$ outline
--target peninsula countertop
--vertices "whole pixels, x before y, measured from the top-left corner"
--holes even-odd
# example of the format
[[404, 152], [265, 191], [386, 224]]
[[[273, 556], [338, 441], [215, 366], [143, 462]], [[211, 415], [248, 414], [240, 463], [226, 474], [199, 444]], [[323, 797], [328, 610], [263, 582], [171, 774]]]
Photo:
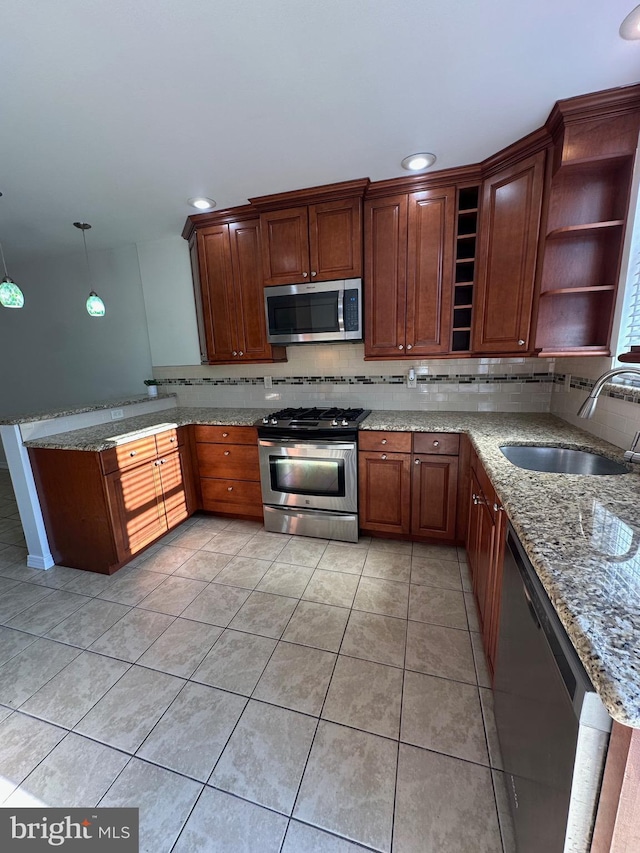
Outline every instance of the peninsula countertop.
[[[614, 719], [627, 726], [640, 727], [640, 497], [640, 474], [630, 470], [626, 475], [600, 476], [539, 473], [517, 468], [501, 454], [500, 444], [542, 444], [589, 450], [622, 462], [622, 450], [550, 414], [376, 411], [361, 424], [359, 429], [467, 433], [490, 477], [501, 502], [596, 689]], [[26, 446], [99, 451], [136, 438], [135, 431], [193, 424], [249, 426], [268, 412], [264, 409], [226, 409], [181, 407], [26, 442]]]

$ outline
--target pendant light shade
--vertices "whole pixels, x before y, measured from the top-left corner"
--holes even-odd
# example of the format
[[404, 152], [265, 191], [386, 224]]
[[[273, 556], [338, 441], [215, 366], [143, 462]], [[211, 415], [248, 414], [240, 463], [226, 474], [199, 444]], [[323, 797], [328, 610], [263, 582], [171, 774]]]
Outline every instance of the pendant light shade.
[[[90, 317], [101, 317], [105, 316], [106, 310], [104, 303], [92, 288], [86, 302], [86, 310]], [[85, 256], [89, 280], [90, 285], [92, 280], [86, 241], [85, 232], [91, 228], [90, 224], [82, 222], [75, 222], [72, 224], [82, 232]]]
[[20, 288], [8, 275], [2, 246], [0, 243], [0, 252], [4, 269], [5, 275], [0, 284], [0, 305], [7, 308], [22, 308], [24, 305], [24, 296]]

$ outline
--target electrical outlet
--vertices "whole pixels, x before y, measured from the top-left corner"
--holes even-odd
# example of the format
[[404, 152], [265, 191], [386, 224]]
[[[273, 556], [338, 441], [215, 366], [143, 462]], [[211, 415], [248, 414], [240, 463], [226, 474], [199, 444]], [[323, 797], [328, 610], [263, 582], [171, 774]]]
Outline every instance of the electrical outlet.
[[118, 419], [122, 419], [124, 417], [124, 413], [122, 408], [117, 408], [119, 409], [112, 409], [111, 412], [111, 418], [114, 420]]
[[417, 389], [417, 377], [414, 369], [413, 368], [408, 371], [407, 377], [407, 388], [412, 389]]
[[272, 378], [271, 376], [265, 376], [264, 379], [264, 386], [266, 389], [270, 389], [273, 387]]

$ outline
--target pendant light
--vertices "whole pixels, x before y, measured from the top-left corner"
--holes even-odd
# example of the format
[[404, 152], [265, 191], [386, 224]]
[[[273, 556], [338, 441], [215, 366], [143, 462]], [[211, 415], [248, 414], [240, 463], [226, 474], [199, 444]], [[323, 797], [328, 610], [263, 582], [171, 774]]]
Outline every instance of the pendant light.
[[24, 295], [19, 287], [8, 275], [6, 264], [2, 247], [0, 243], [0, 257], [1, 255], [5, 275], [0, 284], [0, 305], [7, 308], [22, 308], [24, 305]]
[[[101, 317], [105, 315], [106, 311], [105, 306], [101, 299], [92, 288], [86, 302], [86, 309], [89, 315], [93, 317]], [[91, 228], [91, 224], [80, 222], [74, 222], [72, 225], [82, 231], [83, 241], [86, 261], [90, 285], [92, 280], [87, 248], [86, 243], [85, 231]]]

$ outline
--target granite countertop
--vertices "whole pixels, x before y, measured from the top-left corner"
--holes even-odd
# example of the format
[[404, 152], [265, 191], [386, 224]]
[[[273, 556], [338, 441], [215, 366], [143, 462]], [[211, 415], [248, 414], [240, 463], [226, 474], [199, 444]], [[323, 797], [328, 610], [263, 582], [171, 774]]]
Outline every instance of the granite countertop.
[[[530, 414], [381, 411], [370, 414], [359, 428], [366, 430], [452, 432], [468, 434], [526, 551], [598, 693], [614, 719], [625, 725], [640, 727], [640, 499], [640, 474], [635, 471], [619, 476], [598, 476], [536, 473], [516, 467], [499, 450], [501, 444], [546, 444], [593, 451], [622, 462], [622, 450], [550, 414]], [[250, 426], [269, 411], [265, 409], [236, 409], [183, 407], [25, 442], [26, 446], [100, 451], [140, 436], [138, 432], [191, 424]]]
[[137, 395], [111, 400], [66, 407], [23, 414], [4, 418], [0, 417], [0, 425], [14, 425], [24, 423], [30, 423], [106, 409], [125, 407], [129, 405], [143, 403], [159, 399], [173, 398], [177, 394], [163, 393], [151, 398], [148, 394]]

